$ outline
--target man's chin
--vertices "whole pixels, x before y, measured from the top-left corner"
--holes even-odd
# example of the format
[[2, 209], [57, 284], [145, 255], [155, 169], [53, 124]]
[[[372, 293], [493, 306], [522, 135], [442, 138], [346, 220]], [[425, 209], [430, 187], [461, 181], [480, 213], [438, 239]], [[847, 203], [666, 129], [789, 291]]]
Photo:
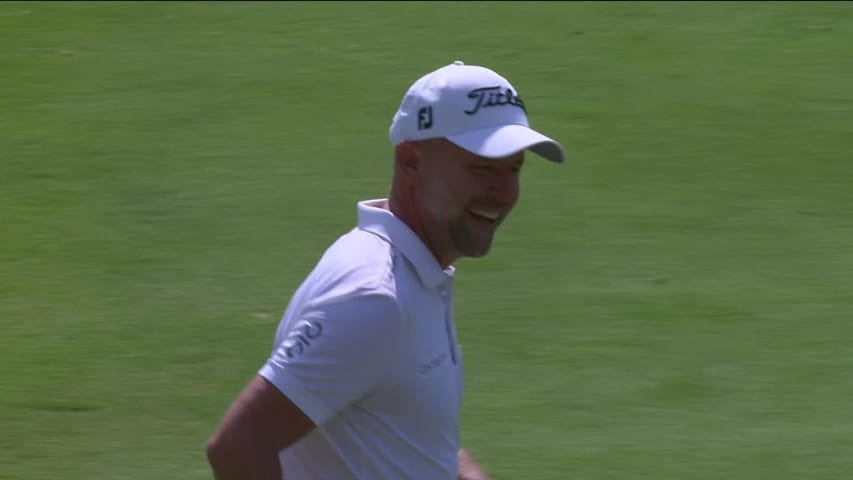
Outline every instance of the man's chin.
[[466, 226], [467, 228], [456, 230], [455, 235], [451, 232], [451, 237], [455, 246], [461, 257], [478, 258], [486, 256], [489, 252], [491, 248], [493, 240], [493, 232], [488, 233], [474, 228]]
[[487, 255], [491, 249], [491, 238], [488, 243], [484, 245], [470, 246], [466, 249], [462, 251], [463, 257], [474, 258], [479, 258], [483, 257]]

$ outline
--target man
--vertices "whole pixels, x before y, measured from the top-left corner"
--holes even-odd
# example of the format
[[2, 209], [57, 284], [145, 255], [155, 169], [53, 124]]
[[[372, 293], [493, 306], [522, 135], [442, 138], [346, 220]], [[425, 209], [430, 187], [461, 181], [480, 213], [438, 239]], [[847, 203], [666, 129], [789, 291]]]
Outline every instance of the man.
[[507, 80], [490, 69], [456, 62], [423, 76], [406, 92], [389, 130], [395, 149], [393, 178], [389, 198], [358, 202], [358, 225], [328, 248], [319, 263], [295, 293], [279, 325], [270, 358], [229, 409], [206, 449], [209, 461], [218, 480], [314, 480], [487, 479], [485, 474], [459, 444], [459, 415], [463, 391], [462, 363], [452, 314], [453, 262], [462, 257], [480, 257], [488, 253], [495, 231], [519, 199], [519, 173], [527, 149], [557, 163], [565, 160], [561, 145], [528, 127], [525, 104]]

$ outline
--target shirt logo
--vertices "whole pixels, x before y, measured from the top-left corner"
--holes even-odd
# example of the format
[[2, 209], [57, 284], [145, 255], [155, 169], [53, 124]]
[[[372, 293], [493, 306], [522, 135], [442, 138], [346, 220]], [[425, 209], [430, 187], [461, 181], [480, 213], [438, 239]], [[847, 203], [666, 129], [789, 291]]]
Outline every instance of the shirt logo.
[[286, 356], [291, 360], [301, 355], [312, 345], [314, 341], [321, 337], [323, 330], [322, 324], [316, 320], [302, 320], [293, 327], [293, 329], [282, 343], [282, 347]]
[[448, 359], [448, 353], [444, 353], [439, 356], [421, 365], [418, 372], [422, 376], [439, 367], [446, 363]]
[[474, 115], [483, 108], [487, 108], [497, 106], [509, 105], [521, 108], [526, 114], [526, 109], [522, 99], [509, 88], [502, 92], [500, 86], [494, 86], [475, 89], [470, 91], [467, 96], [474, 101], [473, 108], [463, 111], [469, 115]]

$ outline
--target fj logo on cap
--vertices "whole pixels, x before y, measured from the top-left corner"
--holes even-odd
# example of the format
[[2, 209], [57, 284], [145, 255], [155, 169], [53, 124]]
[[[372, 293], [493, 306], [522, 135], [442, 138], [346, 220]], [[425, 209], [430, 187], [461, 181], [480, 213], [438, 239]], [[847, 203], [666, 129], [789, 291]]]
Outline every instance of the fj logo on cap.
[[431, 106], [421, 108], [418, 112], [418, 130], [430, 129], [433, 126], [432, 108]]
[[506, 105], [512, 105], [520, 108], [526, 112], [526, 109], [521, 98], [508, 88], [502, 92], [500, 86], [494, 86], [475, 89], [470, 91], [467, 96], [474, 101], [473, 107], [469, 110], [464, 110], [467, 115], [474, 115], [482, 108]]

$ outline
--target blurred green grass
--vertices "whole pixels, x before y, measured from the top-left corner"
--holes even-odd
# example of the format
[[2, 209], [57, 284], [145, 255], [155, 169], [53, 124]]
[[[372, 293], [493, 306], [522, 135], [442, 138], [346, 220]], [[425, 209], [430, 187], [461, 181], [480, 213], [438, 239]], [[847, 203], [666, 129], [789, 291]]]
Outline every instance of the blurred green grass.
[[529, 160], [522, 179], [522, 201], [501, 231], [490, 257], [458, 262], [456, 313], [467, 369], [462, 441], [497, 479], [838, 479], [853, 475], [851, 277], [853, 270], [853, 163], [853, 10], [849, 3], [796, 2], [418, 3], [309, 3], [4, 2], [0, 15], [0, 479], [210, 479], [202, 445], [235, 395], [266, 358], [277, 321], [291, 294], [328, 244], [354, 224], [355, 201], [387, 194], [391, 152], [386, 129], [404, 91], [419, 75], [457, 59], [494, 68], [509, 78], [526, 99], [534, 126], [561, 140], [572, 158], [563, 166]]

